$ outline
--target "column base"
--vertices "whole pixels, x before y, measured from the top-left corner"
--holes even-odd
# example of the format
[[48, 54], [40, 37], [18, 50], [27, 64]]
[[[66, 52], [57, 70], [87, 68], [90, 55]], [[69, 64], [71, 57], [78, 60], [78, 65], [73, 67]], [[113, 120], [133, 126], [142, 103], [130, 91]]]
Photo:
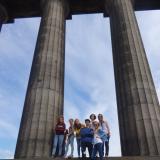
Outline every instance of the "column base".
[[[160, 160], [160, 156], [134, 156], [130, 157], [109, 157], [103, 159], [105, 160]], [[24, 159], [13, 159], [16, 160], [55, 160], [53, 159], [58, 160], [65, 160], [65, 158], [28, 158]], [[71, 160], [79, 160], [79, 158], [74, 158]], [[89, 160], [89, 158], [86, 158], [86, 160], [88, 159]], [[83, 160], [82, 157], [81, 160]]]

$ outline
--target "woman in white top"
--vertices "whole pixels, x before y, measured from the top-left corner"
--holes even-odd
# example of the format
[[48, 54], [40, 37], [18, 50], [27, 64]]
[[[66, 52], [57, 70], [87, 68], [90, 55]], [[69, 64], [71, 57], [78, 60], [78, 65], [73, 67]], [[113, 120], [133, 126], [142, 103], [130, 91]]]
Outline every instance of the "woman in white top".
[[108, 157], [109, 149], [109, 143], [110, 133], [110, 129], [107, 121], [103, 119], [103, 115], [102, 114], [98, 114], [98, 121], [99, 119], [100, 128], [105, 132], [108, 137], [108, 140], [107, 141], [103, 141], [103, 156], [104, 154], [104, 144], [105, 146], [105, 157]]
[[99, 154], [99, 159], [102, 160], [103, 160], [103, 142], [102, 137], [104, 132], [99, 128], [99, 123], [96, 121], [94, 121], [93, 124], [95, 129], [94, 132], [93, 146], [92, 159], [92, 160], [96, 160], [97, 151]]

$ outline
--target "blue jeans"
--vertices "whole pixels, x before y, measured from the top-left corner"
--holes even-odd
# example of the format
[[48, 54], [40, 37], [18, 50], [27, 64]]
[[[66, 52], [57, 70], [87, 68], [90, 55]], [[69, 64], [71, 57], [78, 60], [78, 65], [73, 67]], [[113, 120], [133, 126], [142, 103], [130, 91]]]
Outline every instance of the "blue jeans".
[[71, 154], [73, 157], [74, 147], [74, 135], [71, 135], [70, 138], [69, 136], [66, 144], [65, 155], [66, 157], [69, 147], [70, 144], [71, 146]]
[[104, 154], [104, 147], [105, 149], [105, 156], [108, 156], [109, 150], [109, 141], [105, 141], [104, 143], [103, 141], [103, 156]]
[[[108, 137], [108, 141], [104, 141], [103, 144], [103, 156], [107, 156], [108, 156], [109, 152], [109, 141], [110, 137], [111, 136], [107, 135]], [[105, 155], [104, 154], [104, 147], [105, 149]]]
[[93, 150], [92, 156], [92, 160], [96, 160], [96, 156], [97, 152], [99, 152], [99, 156], [100, 158], [98, 159], [103, 160], [103, 143], [98, 143], [94, 145]]
[[59, 150], [58, 155], [61, 156], [62, 152], [62, 146], [64, 138], [64, 135], [56, 135], [54, 136], [54, 140], [52, 154], [55, 155], [57, 147], [57, 144], [59, 148], [57, 149]]
[[80, 157], [80, 153], [81, 145], [81, 139], [78, 137], [76, 138], [77, 142], [77, 147], [78, 157]]

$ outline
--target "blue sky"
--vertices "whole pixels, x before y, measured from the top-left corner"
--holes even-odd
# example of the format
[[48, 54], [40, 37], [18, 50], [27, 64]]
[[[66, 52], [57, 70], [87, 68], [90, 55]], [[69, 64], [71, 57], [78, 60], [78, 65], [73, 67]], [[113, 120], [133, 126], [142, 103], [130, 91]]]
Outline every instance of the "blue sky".
[[[103, 14], [96, 14], [92, 15], [87, 15], [73, 16], [72, 19], [67, 21], [66, 30], [66, 50], [65, 73], [65, 96], [64, 103], [65, 117], [66, 121], [70, 118], [80, 118], [82, 121], [92, 113], [103, 113], [108, 121], [110, 125], [112, 137], [110, 143], [110, 156], [117, 156], [121, 155], [119, 136], [118, 122], [116, 105], [115, 90], [112, 55], [109, 20], [108, 18], [103, 18]], [[14, 24], [10, 24], [4, 25], [0, 34], [0, 158], [13, 158], [14, 153], [19, 126], [25, 95], [27, 85], [34, 51], [40, 20], [40, 18], [35, 18], [33, 19], [17, 19]], [[160, 11], [152, 11], [148, 12], [140, 12], [136, 13], [142, 36], [156, 87], [159, 98], [160, 100], [160, 67], [159, 63], [160, 55], [160, 22], [159, 24], [160, 16]]]

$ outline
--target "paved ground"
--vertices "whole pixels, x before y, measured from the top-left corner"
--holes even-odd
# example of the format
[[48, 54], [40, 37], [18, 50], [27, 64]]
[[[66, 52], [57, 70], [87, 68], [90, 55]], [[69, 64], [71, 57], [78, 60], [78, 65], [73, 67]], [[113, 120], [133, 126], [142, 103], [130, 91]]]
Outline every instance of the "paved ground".
[[[160, 156], [158, 157], [110, 157], [104, 159], [106, 160], [160, 160]], [[17, 160], [66, 160], [63, 158], [28, 158], [26, 159], [14, 159]], [[80, 160], [78, 158], [73, 158], [75, 159], [71, 159], [74, 160]], [[85, 159], [81, 159], [81, 160], [85, 160]], [[86, 160], [90, 160], [88, 159], [90, 158], [87, 159]]]

